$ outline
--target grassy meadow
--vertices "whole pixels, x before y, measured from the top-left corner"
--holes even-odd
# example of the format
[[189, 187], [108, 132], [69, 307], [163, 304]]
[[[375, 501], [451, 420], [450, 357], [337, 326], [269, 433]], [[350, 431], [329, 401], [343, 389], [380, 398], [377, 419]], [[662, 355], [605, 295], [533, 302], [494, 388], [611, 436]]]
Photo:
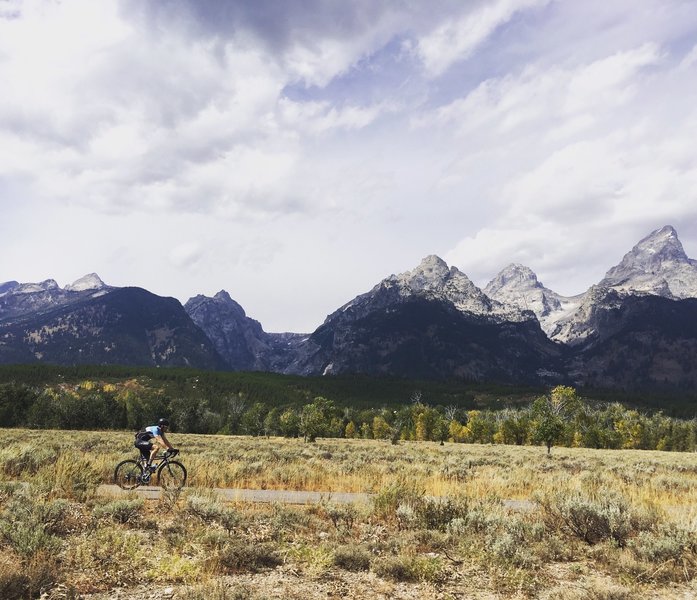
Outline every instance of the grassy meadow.
[[[554, 448], [550, 457], [543, 447], [463, 444], [372, 440], [321, 439], [309, 444], [299, 439], [176, 434], [170, 436], [189, 472], [188, 487], [180, 494], [166, 493], [158, 500], [145, 501], [135, 493], [117, 499], [98, 492], [98, 485], [111, 482], [115, 464], [136, 454], [130, 432], [107, 432], [0, 429], [0, 599], [107, 597], [142, 598], [142, 585], [165, 590], [169, 597], [187, 599], [352, 597], [371, 598], [549, 598], [592, 599], [697, 597], [697, 453]], [[217, 487], [371, 493], [367, 504], [343, 505], [328, 502], [307, 506], [225, 503], [210, 490]], [[516, 509], [503, 500], [528, 500]]]

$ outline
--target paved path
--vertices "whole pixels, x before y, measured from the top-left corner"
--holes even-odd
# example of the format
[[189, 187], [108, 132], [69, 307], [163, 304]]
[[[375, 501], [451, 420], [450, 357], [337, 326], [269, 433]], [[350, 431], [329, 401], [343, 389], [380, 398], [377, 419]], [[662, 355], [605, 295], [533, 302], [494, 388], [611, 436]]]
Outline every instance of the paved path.
[[[363, 493], [329, 492], [279, 490], [234, 489], [228, 488], [213, 488], [213, 491], [220, 495], [226, 501], [234, 501], [268, 503], [299, 504], [313, 504], [325, 501], [333, 503], [345, 504], [350, 503], [367, 504], [374, 495]], [[528, 500], [504, 500], [503, 503], [507, 508], [521, 512], [527, 512], [535, 509], [536, 505]], [[114, 485], [101, 485], [98, 489], [99, 495], [118, 497], [130, 493]], [[161, 494], [161, 487], [140, 487], [135, 490], [139, 496], [149, 499], [158, 499]]]

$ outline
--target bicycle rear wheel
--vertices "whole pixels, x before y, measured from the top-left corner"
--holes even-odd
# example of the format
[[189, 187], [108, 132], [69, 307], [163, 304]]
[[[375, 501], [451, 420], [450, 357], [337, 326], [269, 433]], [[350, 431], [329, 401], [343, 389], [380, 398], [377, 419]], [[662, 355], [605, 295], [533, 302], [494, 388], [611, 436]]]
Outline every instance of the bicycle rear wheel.
[[118, 464], [114, 473], [114, 482], [121, 488], [125, 490], [131, 490], [136, 488], [141, 485], [143, 472], [143, 469], [140, 463], [134, 460], [125, 460]]
[[166, 463], [162, 464], [158, 471], [158, 483], [163, 489], [176, 490], [180, 489], [185, 485], [187, 474], [185, 467], [180, 463], [176, 461], [167, 461]]

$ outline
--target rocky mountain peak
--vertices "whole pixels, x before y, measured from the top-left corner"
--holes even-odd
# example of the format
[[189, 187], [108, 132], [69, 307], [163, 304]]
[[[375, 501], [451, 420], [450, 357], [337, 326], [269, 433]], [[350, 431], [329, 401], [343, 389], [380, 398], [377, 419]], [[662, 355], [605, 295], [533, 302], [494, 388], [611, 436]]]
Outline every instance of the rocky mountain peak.
[[623, 270], [629, 268], [649, 270], [654, 269], [667, 261], [675, 261], [680, 262], [689, 260], [675, 230], [672, 226], [666, 226], [653, 232], [636, 244], [623, 258], [622, 262], [610, 271]]
[[411, 271], [402, 274], [398, 276], [398, 281], [406, 286], [415, 292], [437, 288], [443, 285], [444, 282], [450, 273], [450, 269], [443, 259], [435, 255], [429, 255], [423, 259], [419, 265]]
[[499, 321], [507, 320], [517, 322], [532, 319], [532, 314], [523, 312], [516, 307], [506, 307], [488, 297], [463, 273], [455, 267], [449, 267], [445, 261], [437, 256], [431, 255], [423, 259], [419, 265], [412, 270], [386, 278], [369, 292], [359, 296], [328, 317], [326, 322], [332, 321], [336, 317], [355, 319], [366, 315], [378, 307], [383, 308], [401, 303], [414, 298], [421, 298], [449, 304], [461, 312], [484, 317]]
[[60, 290], [58, 283], [53, 279], [49, 279], [36, 283], [22, 283], [11, 291], [17, 294], [28, 294], [58, 290]]
[[74, 291], [99, 290], [107, 287], [106, 285], [96, 273], [90, 273], [80, 278], [71, 284], [66, 285], [64, 289], [67, 291]]
[[490, 296], [505, 288], [535, 288], [542, 287], [538, 280], [537, 276], [529, 267], [516, 263], [511, 263], [497, 274], [487, 285], [484, 291]]
[[653, 232], [639, 242], [625, 255], [620, 263], [609, 270], [599, 285], [613, 288], [621, 292], [657, 295], [669, 298], [680, 298], [697, 297], [697, 261], [688, 258], [674, 228], [668, 225]]
[[515, 263], [511, 263], [500, 272], [485, 286], [484, 293], [491, 298], [507, 306], [514, 306], [520, 309], [533, 311], [537, 317], [543, 329], [548, 333], [554, 327], [553, 321], [572, 306], [572, 301], [547, 288], [538, 280], [537, 276], [529, 267]]
[[229, 293], [225, 290], [220, 290], [214, 297], [215, 300], [225, 305], [230, 309], [240, 318], [246, 317], [246, 313], [242, 306], [231, 297]]

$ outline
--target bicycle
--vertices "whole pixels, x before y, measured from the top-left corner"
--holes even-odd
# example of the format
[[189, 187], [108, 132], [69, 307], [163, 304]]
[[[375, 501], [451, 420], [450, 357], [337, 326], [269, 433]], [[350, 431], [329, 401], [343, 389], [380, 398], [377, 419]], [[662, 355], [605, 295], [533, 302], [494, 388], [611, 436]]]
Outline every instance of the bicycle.
[[138, 460], [131, 459], [125, 460], [117, 465], [114, 472], [114, 481], [121, 488], [125, 490], [132, 490], [142, 485], [150, 485], [152, 476], [157, 472], [157, 484], [166, 490], [179, 490], [184, 486], [187, 476], [187, 471], [183, 464], [177, 461], [169, 460], [180, 452], [175, 449], [166, 451], [153, 457], [149, 471], [147, 465], [147, 460], [140, 456]]

